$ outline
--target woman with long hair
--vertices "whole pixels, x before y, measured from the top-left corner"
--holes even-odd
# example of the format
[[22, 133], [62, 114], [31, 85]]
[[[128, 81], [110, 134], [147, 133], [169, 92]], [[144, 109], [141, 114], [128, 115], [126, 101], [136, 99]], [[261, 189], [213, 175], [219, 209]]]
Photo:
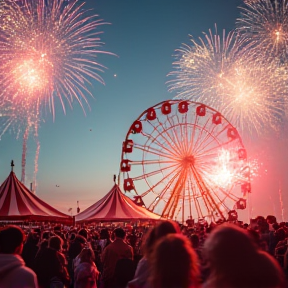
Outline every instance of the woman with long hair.
[[74, 271], [74, 288], [97, 288], [97, 283], [99, 275], [99, 272], [95, 264], [95, 256], [93, 250], [90, 248], [84, 248], [78, 256], [80, 261]]
[[186, 236], [179, 234], [171, 234], [160, 239], [156, 244], [150, 259], [151, 269], [149, 280], [151, 287], [156, 288], [194, 288], [199, 287], [199, 283], [200, 279], [197, 254], [193, 249], [189, 240]]

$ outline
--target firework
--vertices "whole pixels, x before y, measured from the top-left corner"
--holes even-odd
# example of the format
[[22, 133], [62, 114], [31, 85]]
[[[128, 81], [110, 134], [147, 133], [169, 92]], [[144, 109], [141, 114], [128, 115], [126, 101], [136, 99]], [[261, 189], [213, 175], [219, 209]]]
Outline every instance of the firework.
[[[24, 137], [23, 142], [27, 141], [30, 130], [34, 130], [34, 135], [38, 135], [39, 122], [43, 116], [44, 112], [48, 110], [55, 116], [55, 103], [60, 102], [64, 112], [66, 105], [72, 106], [74, 100], [78, 101], [85, 113], [84, 104], [89, 107], [87, 96], [92, 95], [88, 88], [94, 78], [103, 84], [103, 80], [99, 74], [105, 67], [98, 63], [97, 59], [98, 53], [108, 53], [100, 50], [101, 47], [99, 25], [106, 24], [95, 15], [83, 9], [84, 3], [79, 4], [77, 0], [68, 1], [62, 0], [3, 0], [0, 5], [0, 84], [1, 88], [0, 101], [0, 111], [3, 128], [1, 135], [10, 127], [19, 132], [24, 128]], [[37, 153], [39, 153], [39, 144], [37, 144]], [[25, 162], [22, 157], [22, 166]]]
[[199, 38], [199, 42], [191, 38], [192, 45], [183, 45], [180, 49], [176, 50], [176, 60], [174, 63], [174, 71], [168, 75], [174, 78], [168, 82], [170, 92], [176, 90], [179, 94], [175, 97], [179, 99], [182, 98], [196, 100], [214, 108], [222, 113], [244, 136], [248, 131], [248, 135], [254, 134], [259, 135], [263, 133], [265, 129], [277, 129], [284, 113], [285, 89], [282, 79], [276, 72], [277, 68], [274, 62], [263, 61], [259, 58], [255, 62], [247, 49], [245, 49], [244, 43], [234, 32], [230, 32], [226, 35], [224, 30], [222, 39], [216, 30], [215, 36], [210, 29], [209, 34], [204, 34], [204, 38]]
[[209, 171], [202, 171], [205, 176], [206, 182], [208, 182], [210, 186], [215, 187], [220, 187], [226, 190], [234, 183], [242, 182], [248, 179], [250, 180], [250, 170], [249, 166], [243, 166], [243, 163], [237, 158], [239, 158], [238, 154], [235, 150], [231, 150], [222, 148], [220, 149], [215, 157], [211, 159], [210, 167]]
[[237, 30], [249, 48], [249, 49], [254, 51], [254, 53], [261, 54], [268, 60], [269, 59], [273, 61], [277, 60], [281, 62], [286, 62], [288, 54], [288, 11], [287, 0], [280, 1], [278, 0], [274, 1], [268, 0], [245, 0], [243, 6], [239, 7], [241, 11], [241, 17], [236, 21], [237, 25]]

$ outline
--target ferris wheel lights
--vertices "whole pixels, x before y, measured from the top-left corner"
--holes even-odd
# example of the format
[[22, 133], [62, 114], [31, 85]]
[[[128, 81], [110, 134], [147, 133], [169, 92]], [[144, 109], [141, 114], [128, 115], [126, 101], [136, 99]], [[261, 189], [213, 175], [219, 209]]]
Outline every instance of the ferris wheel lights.
[[154, 108], [152, 107], [148, 109], [147, 112], [146, 116], [147, 120], [150, 120], [151, 121], [156, 119], [156, 112]]
[[121, 167], [120, 165], [121, 172], [129, 172], [131, 169], [131, 165], [129, 164], [129, 160], [127, 159], [123, 159], [121, 162]]
[[217, 125], [222, 123], [222, 118], [220, 113], [218, 112], [214, 114], [212, 118], [212, 124], [213, 122], [216, 126]]
[[237, 138], [238, 138], [239, 135], [238, 134], [237, 130], [234, 128], [230, 128], [232, 127], [228, 128], [227, 132], [227, 136], [233, 140]]
[[124, 191], [129, 191], [134, 190], [134, 186], [133, 179], [129, 178], [125, 179], [124, 178], [124, 183], [123, 185]]
[[196, 114], [199, 116], [205, 116], [206, 114], [206, 106], [202, 104], [196, 108]]
[[179, 113], [184, 114], [182, 113], [187, 113], [188, 111], [188, 103], [187, 101], [183, 101], [178, 104], [178, 109]]
[[161, 110], [162, 114], [167, 115], [171, 113], [171, 103], [167, 101], [168, 102], [164, 102], [161, 108]]
[[241, 148], [241, 149], [238, 150], [238, 154], [239, 160], [246, 160], [247, 158], [247, 154], [246, 149]]
[[142, 125], [141, 121], [137, 120], [132, 124], [132, 125], [130, 129], [131, 133], [136, 134], [141, 132], [142, 130]]
[[122, 152], [125, 153], [132, 153], [133, 149], [134, 142], [132, 141], [134, 140], [129, 139], [125, 141], [124, 140], [122, 147]]

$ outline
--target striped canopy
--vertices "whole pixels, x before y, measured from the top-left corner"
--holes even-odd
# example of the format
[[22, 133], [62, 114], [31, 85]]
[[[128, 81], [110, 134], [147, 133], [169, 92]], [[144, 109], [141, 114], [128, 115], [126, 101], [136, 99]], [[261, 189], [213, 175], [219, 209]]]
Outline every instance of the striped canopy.
[[46, 203], [40, 199], [35, 195], [18, 180], [14, 172], [12, 170], [10, 174], [0, 187], [0, 220], [13, 221], [19, 220], [30, 221], [43, 221], [67, 223], [73, 223], [73, 218], [70, 216], [60, 212]]
[[91, 206], [82, 212], [75, 216], [76, 222], [103, 222], [105, 221], [110, 222], [114, 222], [140, 220], [160, 220], [160, 215], [155, 214], [151, 212], [144, 208], [137, 205], [128, 197], [122, 193], [118, 185], [116, 183], [108, 194]]

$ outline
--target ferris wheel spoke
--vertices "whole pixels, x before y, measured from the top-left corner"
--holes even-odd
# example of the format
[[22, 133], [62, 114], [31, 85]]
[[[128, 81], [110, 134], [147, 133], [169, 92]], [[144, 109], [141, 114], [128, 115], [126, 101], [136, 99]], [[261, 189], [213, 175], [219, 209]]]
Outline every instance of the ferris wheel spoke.
[[[154, 145], [158, 145], [160, 148], [164, 150], [168, 153], [175, 156], [179, 155], [179, 152], [171, 145], [171, 141], [169, 141], [165, 138], [163, 138], [161, 134], [157, 129], [158, 135], [155, 136], [160, 136], [165, 140], [164, 143], [162, 143], [156, 138], [158, 137], [153, 137], [152, 135], [146, 134], [143, 133], [143, 137], [144, 135], [148, 140], [147, 139], [146, 143], [147, 145], [148, 141], [149, 139]], [[166, 144], [168, 145], [163, 145]]]
[[[206, 182], [209, 192], [211, 196], [212, 197], [218, 200], [217, 202], [222, 205], [223, 203], [225, 206], [225, 202], [228, 196], [230, 199], [229, 195], [224, 189], [217, 185], [217, 183], [213, 183], [211, 186], [211, 183], [207, 182]], [[218, 193], [219, 189], [222, 194], [226, 196], [222, 199], [220, 198], [220, 194], [215, 192], [217, 191]]]
[[183, 190], [185, 183], [187, 175], [187, 171], [185, 168], [183, 172], [183, 170], [179, 170], [179, 177], [175, 178], [176, 182], [172, 189], [170, 196], [163, 210], [162, 215], [162, 216], [167, 217], [173, 218], [175, 214], [176, 208], [179, 201], [180, 195]]
[[179, 167], [176, 167], [175, 169], [163, 177], [163, 179], [159, 181], [154, 185], [148, 189], [148, 190], [141, 194], [142, 197], [144, 197], [151, 191], [155, 191], [152, 189], [154, 189], [159, 185], [165, 183], [166, 180], [167, 182], [164, 188], [162, 189], [160, 194], [158, 194], [162, 199], [163, 197], [172, 184], [174, 180], [180, 172], [180, 171]]
[[201, 165], [205, 166], [205, 168], [211, 168], [211, 164], [212, 165], [219, 161], [219, 149], [215, 149], [214, 151], [209, 151], [209, 153], [206, 153], [202, 155], [199, 155], [195, 156], [195, 160], [197, 163], [197, 167]]
[[[204, 216], [201, 207], [200, 203], [199, 202], [199, 195], [197, 195], [196, 189], [197, 187], [192, 183], [196, 183], [194, 176], [193, 178], [193, 173], [189, 173], [189, 177], [190, 189], [187, 190], [192, 192], [188, 194], [190, 195], [189, 199], [190, 200], [192, 196], [194, 202], [196, 211], [198, 216], [200, 216], [202, 219]], [[190, 214], [192, 214], [192, 209], [191, 204], [192, 204], [189, 200], [190, 207]]]
[[[172, 134], [175, 141], [176, 144], [177, 142], [178, 151], [179, 149], [179, 154], [181, 154], [185, 153], [185, 141], [187, 141], [185, 137], [183, 137], [182, 128], [183, 123], [180, 123], [179, 118], [177, 115], [177, 121], [178, 122], [174, 123], [173, 119], [168, 118], [168, 120], [170, 124], [171, 129], [167, 130], [168, 131], [172, 130]], [[177, 134], [181, 133], [180, 134], [180, 135]]]
[[[176, 136], [175, 131], [175, 126], [173, 125], [171, 125], [170, 118], [167, 119], [167, 120], [170, 124], [170, 125], [169, 129], [163, 129], [163, 132], [161, 132], [161, 136], [167, 141], [170, 143], [171, 144], [169, 145], [174, 144], [172, 147], [176, 150], [177, 154], [181, 154], [181, 145], [178, 137]], [[169, 139], [167, 140], [167, 138], [162, 135], [166, 135]], [[171, 134], [172, 132], [172, 136]]]
[[[199, 131], [198, 136], [194, 144], [193, 149], [193, 153], [196, 150], [199, 144], [198, 144], [201, 140], [204, 130], [206, 135], [207, 131], [206, 133], [206, 127], [209, 121], [209, 119], [207, 119], [207, 120], [203, 127], [201, 127], [200, 132]], [[199, 127], [198, 124], [197, 127]]]
[[[180, 148], [178, 145], [179, 143], [173, 139], [173, 138], [170, 133], [171, 125], [170, 119], [167, 115], [167, 120], [169, 124], [167, 128], [165, 122], [161, 122], [157, 116], [157, 120], [159, 125], [158, 126], [154, 125], [153, 127], [155, 132], [156, 131], [158, 133], [158, 137], [160, 136], [164, 141], [164, 142], [168, 144], [168, 145], [172, 149], [178, 154], [181, 152]], [[173, 144], [175, 145], [170, 145]], [[162, 128], [162, 132], [161, 130]]]
[[131, 161], [130, 159], [130, 165], [132, 166], [136, 166], [151, 165], [160, 164], [158, 163], [165, 164], [171, 164], [169, 165], [175, 164], [175, 161], [163, 161], [159, 162], [159, 160], [151, 160], [153, 159], [149, 160], [147, 159], [145, 160], [135, 160]]
[[[155, 175], [163, 173], [163, 172], [172, 168], [177, 167], [176, 169], [179, 169], [179, 164], [173, 164], [175, 165], [171, 165], [160, 169], [154, 170], [150, 172], [142, 174], [142, 175], [134, 177], [133, 180], [136, 181], [146, 179], [150, 177], [155, 176]], [[175, 171], [175, 169], [171, 172], [169, 173], [174, 173]], [[169, 177], [169, 175], [168, 173], [165, 177], [166, 179], [166, 176]], [[163, 181], [163, 177], [162, 180], [160, 181]]]
[[[205, 140], [211, 140], [204, 145], [202, 147], [202, 145], [198, 148], [201, 148], [201, 151], [205, 150], [206, 147], [210, 147], [208, 146], [212, 144], [211, 143], [215, 142], [219, 144], [220, 144], [219, 140], [218, 139], [224, 130], [225, 131], [227, 129], [228, 125], [226, 127], [222, 129], [215, 135], [214, 135], [211, 133], [207, 132], [207, 135], [211, 136]], [[198, 149], [195, 149], [196, 153], [198, 152]]]
[[143, 146], [139, 144], [134, 144], [134, 146], [135, 148], [140, 150], [148, 154], [150, 154], [161, 157], [170, 159], [175, 161], [177, 158], [175, 158], [176, 154], [173, 158], [173, 156], [170, 152], [170, 154], [166, 153], [163, 152], [164, 149], [158, 149], [154, 147], [148, 146]]
[[184, 120], [182, 125], [181, 126], [181, 135], [184, 140], [183, 143], [184, 141], [185, 151], [187, 155], [189, 152], [189, 147], [190, 143], [189, 138], [188, 128], [189, 124], [187, 121], [187, 114], [184, 115], [186, 116], [182, 117], [186, 120]]
[[203, 199], [205, 203], [207, 210], [210, 211], [216, 209], [223, 219], [224, 217], [222, 212], [217, 205], [217, 204], [214, 199], [211, 195], [208, 188], [205, 183], [203, 179], [193, 166], [192, 165], [192, 170], [199, 186], [199, 188], [203, 196]]
[[200, 156], [204, 154], [207, 154], [207, 152], [210, 152], [214, 150], [215, 149], [220, 149], [218, 148], [229, 146], [227, 145], [232, 143], [231, 142], [235, 141], [233, 140], [229, 140], [225, 142], [221, 144], [221, 147], [219, 143], [219, 146], [212, 147], [207, 150], [200, 151], [202, 152], [196, 155], [199, 155]]
[[[182, 143], [184, 155], [187, 154], [185, 155], [189, 154], [189, 147], [190, 143], [189, 132], [191, 131], [188, 131], [189, 125], [185, 122], [180, 125], [181, 140], [179, 140], [183, 142]], [[187, 120], [188, 119], [184, 120], [187, 121]]]
[[[194, 145], [196, 130], [198, 126], [197, 123], [198, 119], [198, 115], [195, 115], [197, 116], [193, 119], [190, 120], [195, 120], [193, 121], [195, 122], [191, 121], [192, 125], [192, 132], [191, 139], [188, 151], [190, 152], [188, 153], [192, 153]], [[192, 118], [192, 115], [191, 116]]]
[[[231, 188], [229, 190], [229, 192], [225, 192], [227, 191], [221, 187], [216, 181], [213, 181], [213, 178], [210, 177], [209, 179], [210, 180], [205, 182], [207, 186], [209, 191], [212, 191], [213, 195], [214, 194], [213, 198], [217, 198], [219, 202], [220, 203], [225, 202], [226, 198], [229, 198], [235, 201], [239, 200], [238, 199], [235, 195], [230, 192]], [[219, 193], [214, 192], [215, 190], [219, 191], [223, 194], [221, 195], [225, 195], [225, 198], [221, 200]], [[199, 168], [199, 172], [201, 175], [205, 175], [203, 171], [203, 169]]]
[[[193, 214], [193, 210], [192, 205], [194, 202], [195, 208], [196, 210], [197, 208], [195, 200], [196, 202], [196, 200], [193, 189], [193, 184], [192, 186], [191, 180], [189, 180], [187, 182], [187, 190], [186, 188], [188, 199], [189, 211], [189, 215], [191, 218]], [[189, 179], [190, 179], [190, 173], [189, 175]], [[198, 210], [197, 213], [198, 215]]]
[[194, 150], [195, 155], [200, 156], [207, 154], [208, 155], [211, 151], [212, 153], [215, 149], [219, 149], [220, 145], [221, 144], [215, 141], [211, 141], [210, 143], [202, 147], [200, 145], [199, 148]]
[[197, 153], [201, 148], [201, 151], [206, 149], [206, 147], [209, 147], [212, 143], [219, 144], [217, 138], [214, 137], [212, 133], [213, 131], [210, 132], [208, 131], [207, 130], [204, 136], [205, 137], [202, 137], [201, 141], [199, 141], [197, 146], [194, 147], [194, 152]]

